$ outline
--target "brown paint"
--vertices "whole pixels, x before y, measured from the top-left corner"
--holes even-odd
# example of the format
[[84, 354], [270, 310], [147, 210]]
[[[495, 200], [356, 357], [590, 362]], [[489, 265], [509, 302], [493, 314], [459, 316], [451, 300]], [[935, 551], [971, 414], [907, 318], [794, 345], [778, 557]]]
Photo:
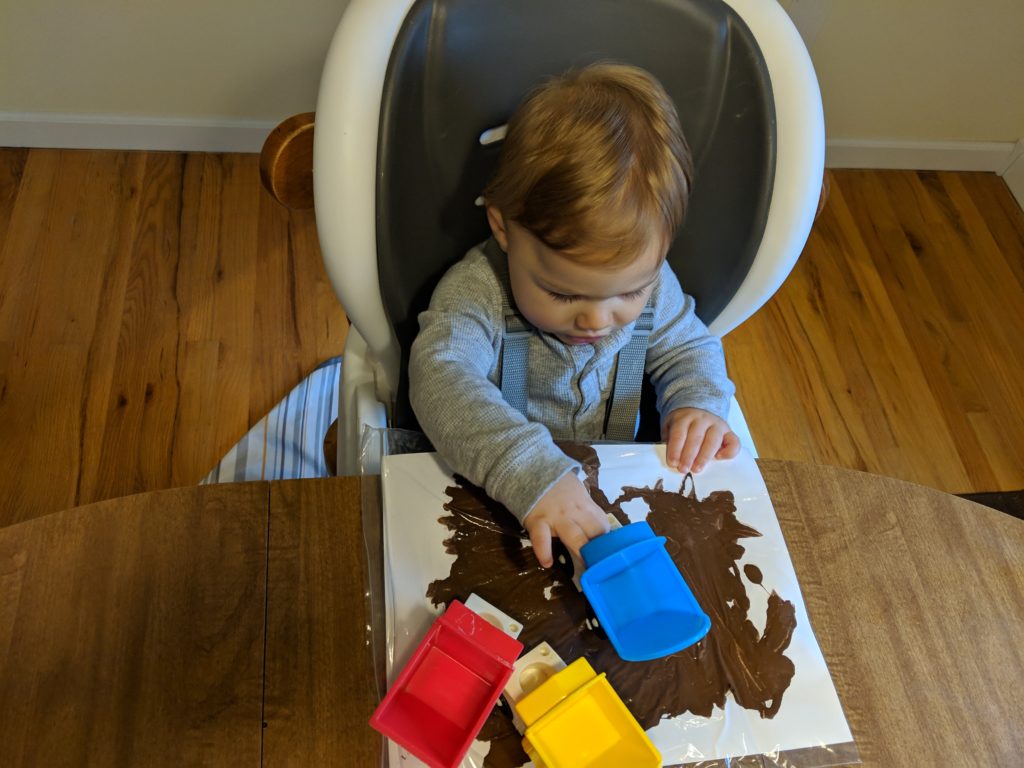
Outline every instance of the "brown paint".
[[[527, 649], [546, 639], [567, 662], [584, 655], [598, 672], [603, 672], [645, 730], [662, 720], [688, 712], [705, 717], [724, 705], [728, 691], [739, 705], [771, 719], [777, 712], [795, 671], [792, 661], [784, 655], [796, 625], [794, 604], [770, 592], [765, 630], [761, 634], [748, 618], [749, 602], [738, 564], [745, 550], [739, 540], [762, 535], [737, 519], [733, 493], [718, 490], [699, 500], [691, 483], [690, 492], [665, 490], [660, 481], [652, 488], [626, 488], [613, 503], [598, 488], [599, 461], [593, 448], [579, 444], [562, 444], [563, 450], [584, 464], [586, 485], [595, 501], [625, 524], [630, 522], [620, 505], [641, 498], [650, 510], [646, 518], [656, 534], [665, 536], [667, 549], [712, 622], [708, 637], [685, 651], [655, 661], [635, 663], [622, 661], [602, 633], [588, 627], [588, 603], [572, 584], [569, 557], [550, 570], [539, 567], [518, 520], [479, 489], [460, 478], [446, 492], [451, 500], [444, 507], [450, 514], [439, 519], [452, 533], [445, 543], [447, 552], [456, 556], [449, 577], [430, 583], [426, 595], [438, 606], [474, 592], [522, 622], [525, 628], [520, 638]], [[486, 766], [519, 766], [527, 759], [506, 710], [495, 709], [478, 738], [492, 742]], [[761, 584], [761, 569], [746, 563], [743, 573], [751, 583]]]

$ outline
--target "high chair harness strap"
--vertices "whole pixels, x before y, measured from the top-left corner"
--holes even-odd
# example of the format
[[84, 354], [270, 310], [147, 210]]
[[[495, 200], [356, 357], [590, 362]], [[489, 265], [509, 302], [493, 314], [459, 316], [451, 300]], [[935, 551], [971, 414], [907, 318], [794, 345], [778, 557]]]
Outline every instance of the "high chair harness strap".
[[504, 399], [517, 410], [525, 416], [527, 412], [527, 393], [528, 353], [529, 340], [533, 333], [532, 327], [514, 310], [509, 309], [506, 313], [501, 354], [501, 389]]
[[[653, 327], [653, 308], [648, 304], [636, 320], [631, 338], [617, 355], [614, 383], [605, 423], [605, 440], [628, 442], [635, 440], [648, 340]], [[504, 399], [521, 413], [527, 415], [527, 382], [529, 341], [535, 331], [514, 309], [506, 312], [501, 355], [501, 389]]]
[[615, 378], [605, 428], [605, 437], [609, 440], [624, 442], [632, 442], [636, 436], [643, 378], [649, 336], [653, 329], [653, 308], [649, 303], [637, 319], [634, 326], [632, 337], [617, 355]]

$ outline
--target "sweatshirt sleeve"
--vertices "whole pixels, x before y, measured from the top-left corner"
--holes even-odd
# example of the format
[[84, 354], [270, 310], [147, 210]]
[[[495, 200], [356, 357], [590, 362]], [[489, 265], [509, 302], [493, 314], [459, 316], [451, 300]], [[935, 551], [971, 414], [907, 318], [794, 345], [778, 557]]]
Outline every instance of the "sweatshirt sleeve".
[[543, 494], [569, 471], [578, 471], [581, 466], [563, 453], [555, 444], [546, 426], [531, 422], [505, 401], [499, 388], [488, 377], [497, 370], [504, 322], [501, 288], [494, 274], [480, 263], [464, 260], [448, 271], [435, 290], [428, 310], [419, 315], [420, 330], [412, 346], [409, 367], [410, 401], [425, 434], [452, 469], [481, 487], [522, 522]]
[[683, 293], [677, 278], [667, 263], [663, 264], [654, 299], [654, 327], [649, 343], [646, 366], [656, 390], [659, 412], [663, 415], [682, 407], [701, 408], [726, 420], [735, 387], [727, 376], [725, 358], [720, 339], [711, 333], [696, 314], [694, 299]]

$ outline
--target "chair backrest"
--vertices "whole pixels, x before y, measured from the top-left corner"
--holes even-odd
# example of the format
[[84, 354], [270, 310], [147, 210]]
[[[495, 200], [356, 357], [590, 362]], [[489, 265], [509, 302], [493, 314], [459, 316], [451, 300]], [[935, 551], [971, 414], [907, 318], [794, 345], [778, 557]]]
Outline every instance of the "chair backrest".
[[783, 282], [807, 237], [820, 185], [824, 150], [820, 97], [809, 58], [795, 29], [775, 0], [351, 0], [328, 55], [318, 101], [314, 161], [318, 228], [329, 274], [358, 331], [364, 336], [377, 365], [378, 394], [394, 395], [393, 425], [414, 424], [405, 394], [405, 360], [417, 329], [417, 317], [445, 269], [489, 234], [483, 210], [474, 204], [496, 164], [501, 145], [481, 145], [481, 133], [505, 123], [525, 93], [547, 78], [571, 67], [606, 60], [636, 64], [654, 73], [674, 100], [697, 165], [690, 211], [668, 257], [686, 290], [697, 299], [698, 313], [717, 333], [725, 333], [758, 308]]
[[[775, 155], [774, 114], [770, 81], [757, 45], [746, 26], [730, 8], [717, 0], [515, 0], [420, 0], [411, 7], [395, 43], [385, 81], [378, 148], [377, 259], [385, 307], [404, 355], [416, 334], [418, 313], [425, 308], [438, 278], [466, 250], [489, 235], [484, 213], [474, 203], [495, 167], [501, 144], [480, 145], [481, 133], [504, 123], [529, 89], [568, 68], [604, 59], [643, 66], [660, 80], [675, 102], [697, 165], [690, 213], [668, 257], [686, 290], [697, 299], [698, 314], [709, 323], [735, 293], [757, 253], [771, 197]], [[406, 421], [402, 383], [395, 423]]]

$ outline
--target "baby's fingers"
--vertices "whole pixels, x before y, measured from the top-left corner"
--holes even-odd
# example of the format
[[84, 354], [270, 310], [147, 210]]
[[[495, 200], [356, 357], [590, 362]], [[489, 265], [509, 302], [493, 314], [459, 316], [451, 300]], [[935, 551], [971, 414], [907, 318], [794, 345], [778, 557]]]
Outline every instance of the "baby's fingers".
[[706, 432], [699, 424], [691, 423], [685, 434], [686, 436], [680, 455], [677, 470], [682, 473], [700, 470], [695, 465], [699, 453], [704, 443], [704, 439]]
[[531, 527], [530, 532], [530, 540], [535, 554], [541, 566], [548, 569], [553, 564], [551, 538], [551, 533], [550, 529], [546, 523], [539, 523]]
[[567, 521], [557, 527], [554, 533], [573, 554], [579, 555], [581, 547], [588, 542], [590, 538], [578, 524], [574, 522]]
[[722, 459], [734, 458], [739, 453], [740, 445], [739, 437], [734, 432], [730, 431], [724, 435], [721, 447], [715, 455], [715, 458]]
[[708, 462], [712, 460], [722, 445], [723, 437], [723, 430], [717, 427], [711, 427], [704, 435], [703, 441], [693, 462], [692, 472], [699, 473], [704, 469]]
[[594, 504], [593, 513], [578, 521], [584, 535], [589, 540], [608, 532], [610, 528], [607, 516], [603, 510], [602, 510]]
[[682, 454], [688, 431], [686, 425], [675, 421], [669, 426], [668, 433], [666, 437], [666, 463], [670, 468], [681, 471], [680, 460]]

